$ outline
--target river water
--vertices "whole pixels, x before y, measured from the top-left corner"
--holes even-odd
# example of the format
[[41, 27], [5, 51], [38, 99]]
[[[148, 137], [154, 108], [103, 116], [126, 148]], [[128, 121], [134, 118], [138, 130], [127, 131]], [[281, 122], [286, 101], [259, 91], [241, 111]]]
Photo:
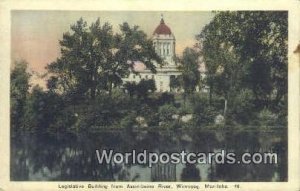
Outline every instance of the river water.
[[[287, 181], [287, 134], [286, 129], [273, 130], [269, 131], [255, 130], [232, 131], [218, 130], [198, 130], [138, 130], [134, 131], [124, 130], [114, 130], [97, 132], [57, 133], [38, 133], [20, 132], [11, 137], [11, 180], [14, 181], [150, 181], [252, 181]], [[97, 159], [96, 150], [112, 149], [116, 152], [132, 152], [132, 150], [139, 152], [145, 151], [159, 153], [165, 152], [169, 153], [182, 151], [199, 153], [200, 152], [217, 152], [223, 149], [229, 152], [233, 152], [238, 156], [244, 152], [270, 152], [277, 153], [278, 157], [278, 164], [213, 164], [159, 164], [155, 165], [150, 169], [147, 164], [123, 164], [109, 163], [99, 164]]]

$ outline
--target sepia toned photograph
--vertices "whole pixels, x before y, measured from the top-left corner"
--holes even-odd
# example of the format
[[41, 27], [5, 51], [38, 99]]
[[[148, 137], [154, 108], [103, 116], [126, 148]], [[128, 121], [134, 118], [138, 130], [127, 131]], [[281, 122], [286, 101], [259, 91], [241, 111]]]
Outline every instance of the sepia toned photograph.
[[288, 11], [80, 11], [11, 10], [10, 116], [10, 181], [93, 181], [152, 182], [285, 182], [289, 180], [288, 169]]

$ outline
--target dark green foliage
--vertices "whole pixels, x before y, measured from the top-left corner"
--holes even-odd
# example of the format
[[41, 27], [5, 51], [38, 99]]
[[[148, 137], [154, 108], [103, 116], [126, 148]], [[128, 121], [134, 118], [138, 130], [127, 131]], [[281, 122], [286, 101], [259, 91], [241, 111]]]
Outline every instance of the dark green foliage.
[[51, 77], [48, 83], [49, 87], [65, 94], [75, 94], [80, 97], [80, 95], [85, 96], [89, 96], [92, 100], [102, 91], [107, 91], [111, 94], [112, 88], [122, 84], [122, 78], [128, 76], [130, 67], [132, 70], [135, 61], [143, 62], [151, 71], [155, 72], [154, 61], [161, 62], [161, 60], [155, 52], [151, 40], [147, 39], [146, 35], [138, 26], [130, 27], [127, 22], [120, 25], [121, 34], [113, 34], [112, 26], [108, 23], [100, 24], [100, 19], [93, 23], [88, 27], [86, 22], [81, 18], [77, 23], [71, 26], [71, 32], [64, 33], [63, 38], [60, 42], [61, 50], [61, 57], [47, 66], [48, 72]]
[[176, 111], [178, 110], [172, 105], [165, 104], [167, 105], [164, 105], [160, 107], [159, 108], [158, 113], [159, 111], [159, 117], [160, 121], [169, 122], [169, 121], [173, 121], [174, 119], [171, 117], [177, 113]]
[[147, 97], [149, 92], [153, 92], [157, 89], [156, 88], [154, 80], [150, 79], [151, 80], [146, 80], [142, 79], [137, 86], [137, 95], [140, 97], [146, 98]]
[[226, 114], [226, 119], [228, 123], [230, 120], [240, 124], [248, 124], [252, 122], [251, 120], [255, 117], [255, 113], [252, 111], [255, 111], [254, 106], [254, 97], [252, 91], [247, 89], [243, 89], [239, 92], [235, 92], [233, 96], [234, 96], [233, 99], [230, 99], [231, 102], [228, 103], [231, 107], [228, 108], [228, 112]]
[[26, 101], [28, 95], [28, 91], [30, 87], [30, 83], [29, 82], [31, 75], [27, 70], [28, 63], [25, 61], [21, 61], [19, 62], [15, 62], [15, 66], [11, 72], [10, 81], [10, 105], [11, 127], [14, 131], [21, 127], [23, 123], [22, 120], [23, 120]]
[[[245, 105], [236, 106], [242, 102], [246, 102], [252, 106], [248, 110], [253, 112], [258, 111], [266, 107], [274, 111], [279, 111], [277, 106], [281, 105], [281, 111], [286, 111], [287, 108], [281, 103], [286, 101], [287, 91], [287, 22], [287, 12], [279, 11], [242, 11], [240, 12], [218, 12], [214, 18], [203, 30], [197, 37], [198, 43], [202, 57], [207, 69], [207, 77], [206, 81], [210, 89], [210, 97], [215, 94], [228, 101], [228, 110], [232, 110], [230, 115], [238, 115], [243, 107], [249, 107]], [[238, 92], [249, 92], [246, 98]], [[234, 119], [244, 118], [247, 116], [241, 116]], [[245, 118], [240, 120], [245, 122]], [[240, 100], [244, 97], [244, 101]]]
[[165, 92], [163, 93], [159, 96], [159, 97], [157, 101], [158, 101], [158, 105], [170, 104], [174, 104], [175, 103], [175, 99], [174, 95], [170, 93]]
[[148, 95], [150, 92], [154, 92], [156, 89], [156, 88], [154, 80], [150, 79], [151, 80], [147, 80], [143, 79], [137, 84], [133, 82], [128, 82], [124, 84], [124, 87], [128, 92], [130, 96], [136, 95], [139, 99], [140, 98], [146, 99]]
[[[26, 101], [26, 107], [24, 113], [24, 127], [27, 129], [31, 129], [41, 131], [46, 131], [50, 128], [58, 129], [62, 127], [58, 127], [56, 123], [57, 121], [56, 119], [62, 114], [62, 110], [64, 107], [64, 103], [61, 97], [55, 93], [43, 91], [39, 86], [35, 86], [32, 91], [30, 95]], [[64, 123], [66, 123], [67, 119], [64, 119]], [[66, 116], [66, 114], [63, 115]]]
[[133, 112], [132, 113], [128, 113], [121, 121], [120, 123], [120, 127], [123, 128], [130, 130], [133, 130], [131, 129], [138, 126], [138, 124], [136, 118], [137, 117], [137, 113]]
[[124, 85], [125, 90], [127, 91], [131, 98], [134, 94], [136, 94], [136, 91], [137, 87], [136, 83], [132, 82], [126, 82]]
[[214, 121], [215, 117], [219, 114], [223, 114], [220, 112], [218, 112], [217, 108], [212, 105], [210, 105], [208, 100], [207, 96], [199, 96], [195, 95], [190, 97], [191, 105], [194, 115], [194, 120], [198, 127], [204, 126], [206, 125], [210, 125], [214, 124]]
[[136, 105], [126, 96], [126, 94], [121, 91], [113, 91], [111, 96], [107, 93], [103, 93], [99, 95], [93, 100], [87, 100], [80, 104], [75, 106], [74, 112], [76, 112], [77, 118], [75, 128], [77, 129], [100, 128], [104, 127], [105, 128], [109, 127], [114, 128], [119, 128], [119, 124], [120, 120], [130, 113]]
[[200, 80], [199, 63], [199, 53], [195, 50], [191, 48], [186, 48], [183, 52], [183, 56], [177, 60], [180, 64], [178, 67], [182, 74], [176, 78], [172, 80], [172, 87], [176, 88], [180, 83], [180, 85], [183, 89], [185, 94], [190, 94], [196, 90], [197, 85], [199, 85]]
[[181, 80], [180, 76], [171, 76], [170, 79], [170, 85], [171, 91], [173, 91], [177, 89], [177, 90], [181, 88], [181, 85], [180, 80]]

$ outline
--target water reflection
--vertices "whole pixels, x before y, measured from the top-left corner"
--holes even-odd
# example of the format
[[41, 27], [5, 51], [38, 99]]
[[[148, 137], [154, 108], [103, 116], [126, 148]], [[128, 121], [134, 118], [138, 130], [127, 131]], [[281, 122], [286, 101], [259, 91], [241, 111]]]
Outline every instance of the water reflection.
[[[201, 131], [175, 130], [153, 131], [136, 131], [117, 130], [94, 133], [57, 133], [53, 134], [45, 133], [19, 133], [13, 136], [11, 140], [11, 181], [41, 180], [48, 181], [52, 180], [67, 181], [74, 181], [78, 180], [85, 181], [287, 181], [287, 145], [286, 132], [282, 130], [270, 131]], [[134, 150], [141, 153], [145, 148], [150, 152], [180, 152], [183, 150], [190, 152], [211, 152], [223, 149], [234, 152], [238, 155], [245, 151], [250, 152], [261, 152], [272, 151], [278, 153], [278, 164], [269, 164], [233, 165], [199, 164], [195, 165], [191, 164], [158, 164], [150, 168], [145, 165], [116, 164], [112, 163], [99, 165], [95, 152], [96, 149], [102, 150], [107, 149], [112, 149], [117, 152], [131, 152]]]

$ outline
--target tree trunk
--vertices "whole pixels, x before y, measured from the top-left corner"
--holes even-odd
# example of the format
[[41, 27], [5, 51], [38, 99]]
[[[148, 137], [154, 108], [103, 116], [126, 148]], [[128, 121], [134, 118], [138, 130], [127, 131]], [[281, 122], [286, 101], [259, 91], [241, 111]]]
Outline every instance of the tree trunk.
[[228, 102], [226, 98], [224, 100], [224, 113], [223, 114], [225, 119], [227, 108], [227, 102]]

